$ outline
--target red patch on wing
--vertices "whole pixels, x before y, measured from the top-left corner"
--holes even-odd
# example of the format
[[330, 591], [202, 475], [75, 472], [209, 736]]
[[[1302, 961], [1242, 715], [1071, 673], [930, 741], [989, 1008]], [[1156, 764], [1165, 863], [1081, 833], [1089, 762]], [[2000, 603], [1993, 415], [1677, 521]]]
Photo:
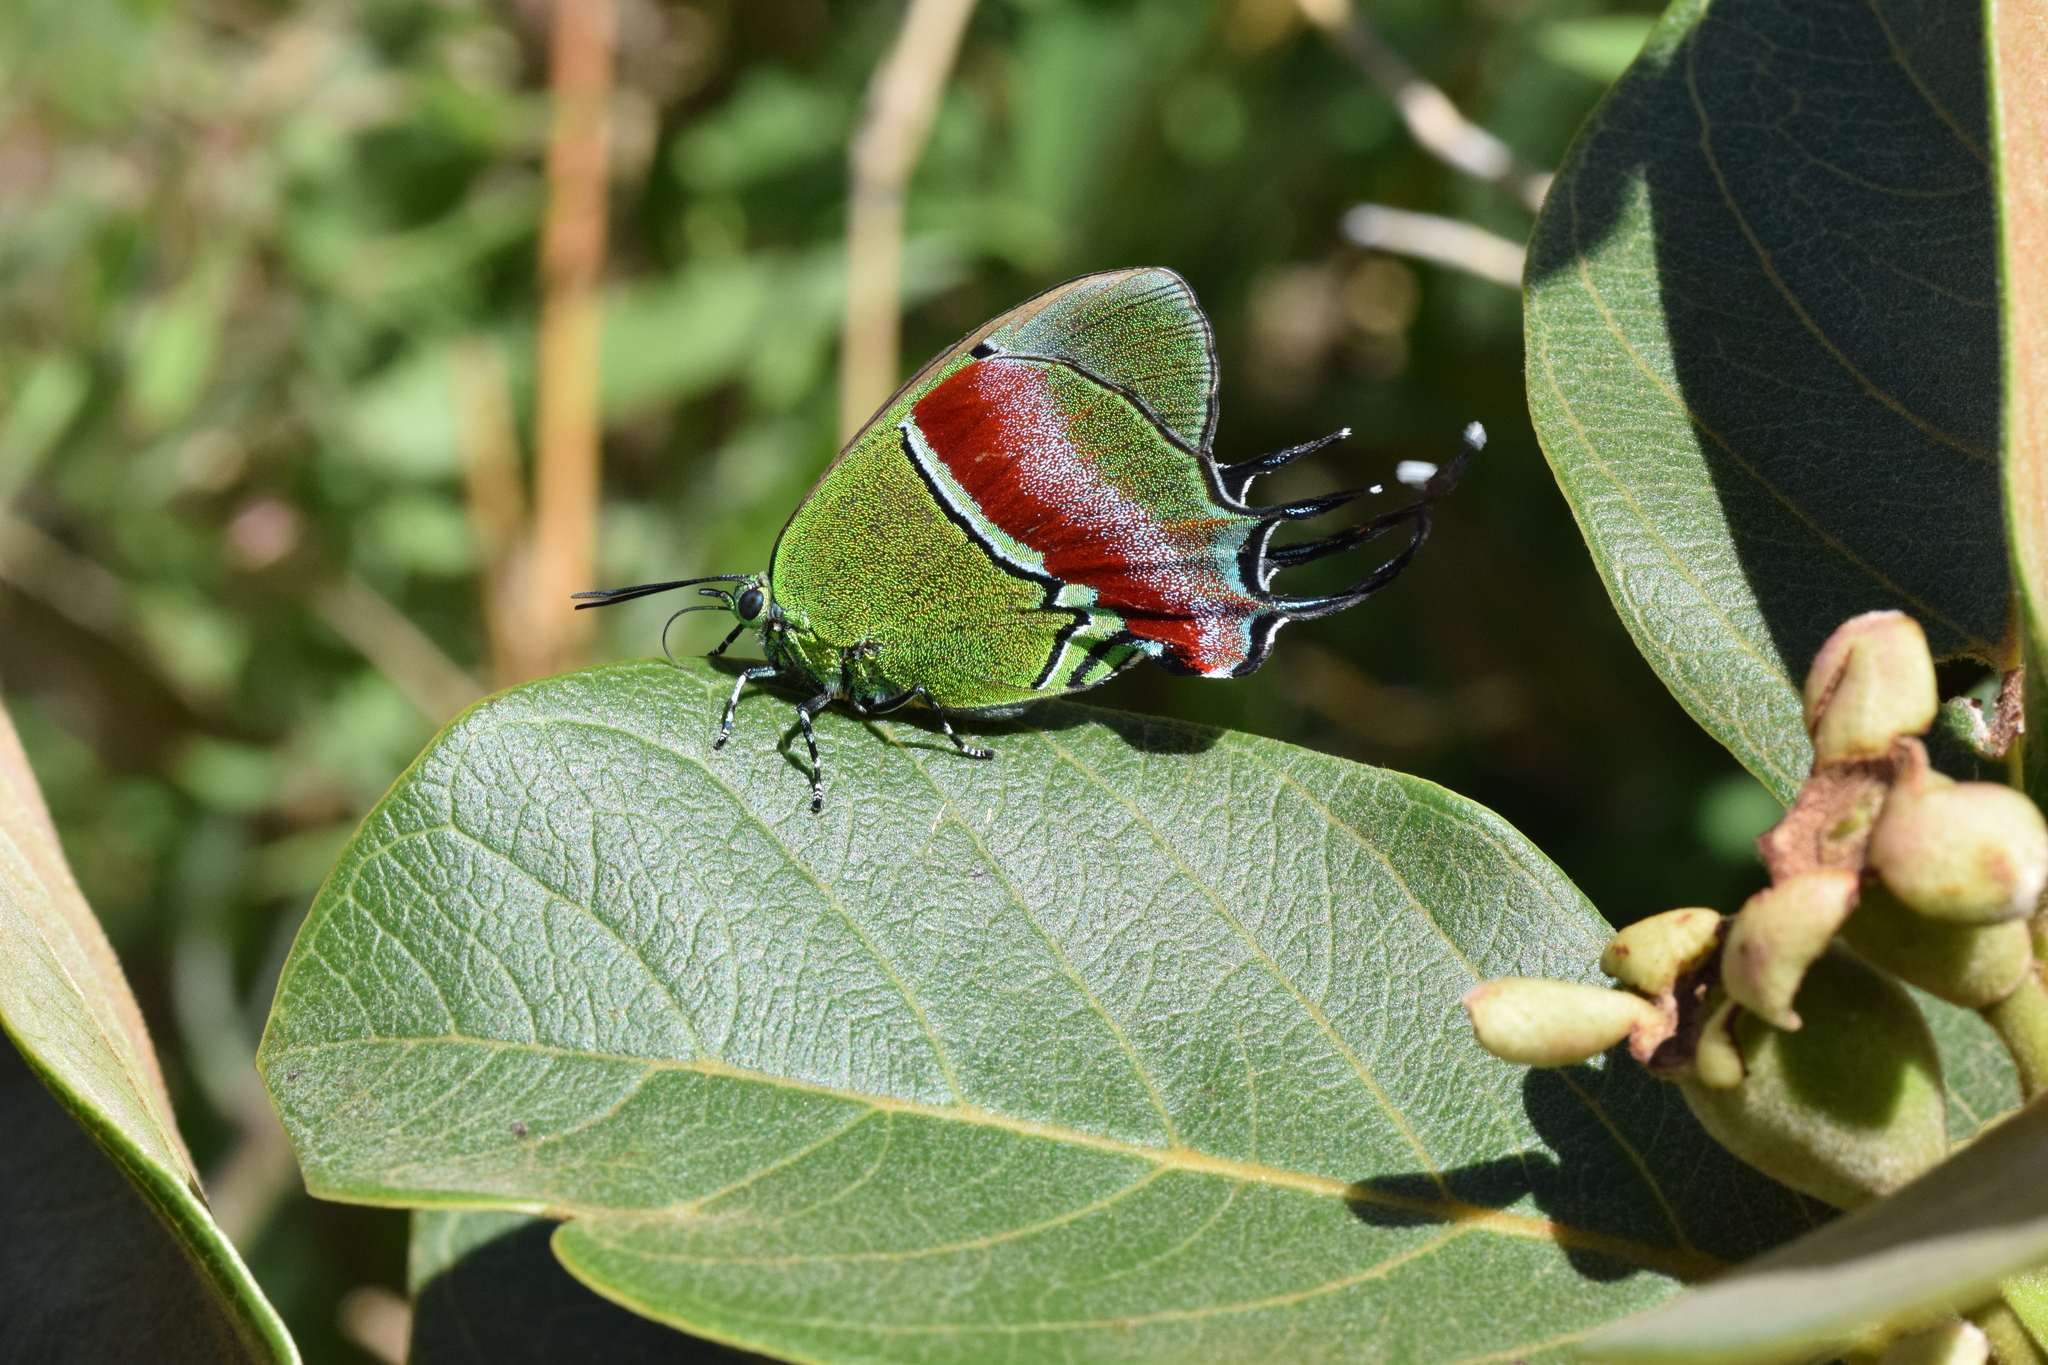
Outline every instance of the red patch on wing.
[[[1246, 623], [1266, 605], [1248, 594], [1220, 541], [1242, 520], [1218, 508], [1215, 515], [1194, 523], [1170, 523], [1103, 475], [1092, 452], [1070, 441], [1074, 415], [1061, 407], [1044, 364], [996, 357], [972, 363], [942, 382], [916, 404], [912, 413], [925, 440], [991, 523], [1042, 557], [1047, 572], [1062, 581], [1095, 588], [1099, 605], [1118, 611], [1134, 636], [1161, 645], [1172, 662], [1207, 675], [1227, 674], [1246, 659], [1248, 644]], [[1122, 397], [1105, 390], [1101, 401], [1122, 403]]]

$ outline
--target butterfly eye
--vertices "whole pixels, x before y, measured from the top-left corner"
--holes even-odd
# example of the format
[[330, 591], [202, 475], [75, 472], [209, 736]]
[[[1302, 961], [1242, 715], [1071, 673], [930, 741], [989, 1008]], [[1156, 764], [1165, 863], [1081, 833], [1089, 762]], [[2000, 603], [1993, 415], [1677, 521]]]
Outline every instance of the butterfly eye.
[[744, 622], [752, 622], [758, 618], [764, 606], [764, 594], [758, 587], [748, 586], [739, 593], [734, 603], [735, 614]]

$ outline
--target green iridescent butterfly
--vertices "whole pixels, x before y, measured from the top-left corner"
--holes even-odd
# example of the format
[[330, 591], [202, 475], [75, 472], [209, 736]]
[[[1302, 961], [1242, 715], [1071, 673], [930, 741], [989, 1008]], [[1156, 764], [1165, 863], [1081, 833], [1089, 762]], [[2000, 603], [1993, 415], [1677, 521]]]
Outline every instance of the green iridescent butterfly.
[[[1048, 290], [971, 333], [915, 375], [843, 450], [783, 527], [766, 574], [720, 575], [578, 594], [580, 610], [710, 582], [733, 585], [699, 591], [738, 619], [714, 657], [751, 627], [768, 661], [738, 676], [713, 747], [728, 740], [738, 700], [748, 683], [775, 681], [807, 694], [796, 713], [810, 756], [812, 809], [822, 808], [823, 787], [812, 717], [835, 700], [866, 717], [921, 702], [962, 754], [993, 757], [954, 734], [952, 716], [1002, 717], [1036, 700], [1092, 688], [1146, 657], [1173, 671], [1220, 678], [1249, 674], [1266, 660], [1280, 626], [1353, 607], [1394, 580], [1425, 541], [1433, 503], [1453, 487], [1485, 433], [1473, 422], [1456, 457], [1424, 478], [1410, 503], [1318, 540], [1273, 545], [1279, 525], [1328, 513], [1361, 494], [1358, 489], [1265, 508], [1245, 502], [1253, 479], [1349, 434], [1345, 431], [1241, 463], [1219, 464], [1211, 453], [1217, 413], [1217, 367], [1211, 328], [1187, 283], [1169, 269], [1139, 268], [1084, 276]], [[1358, 546], [1402, 525], [1411, 531], [1401, 551], [1346, 590], [1316, 597], [1279, 596], [1270, 587], [1277, 572]]]

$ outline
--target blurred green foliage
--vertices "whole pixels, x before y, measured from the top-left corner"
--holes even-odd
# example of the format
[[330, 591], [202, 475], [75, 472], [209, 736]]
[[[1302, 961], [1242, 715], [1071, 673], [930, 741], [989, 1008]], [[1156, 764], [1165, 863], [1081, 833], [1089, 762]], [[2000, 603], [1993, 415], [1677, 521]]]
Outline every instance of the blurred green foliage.
[[[279, 961], [340, 839], [431, 734], [433, 723], [326, 622], [320, 592], [348, 576], [372, 587], [481, 679], [489, 665], [462, 474], [461, 347], [496, 347], [522, 427], [529, 417], [547, 7], [543, 0], [10, 0], [0, 23], [0, 676], [79, 873], [137, 985], [202, 1168], [232, 1146], [236, 1097]], [[1225, 374], [1220, 454], [1235, 459], [1349, 425], [1359, 434], [1270, 481], [1270, 499], [1390, 479], [1398, 458], [1442, 459], [1465, 421], [1483, 419], [1494, 440], [1400, 586], [1362, 609], [1292, 629], [1256, 677], [1222, 684], [1138, 669], [1088, 700], [1232, 726], [1419, 773], [1488, 803], [1530, 834], [1618, 922], [1683, 903], [1731, 910], [1762, 878], [1745, 841], [1770, 818], [1769, 799], [1671, 702], [1618, 625], [1529, 430], [1522, 397], [1518, 298], [1497, 285], [1345, 246], [1337, 221], [1361, 199], [1451, 214], [1522, 240], [1527, 210], [1419, 153], [1386, 100], [1279, 0], [986, 0], [977, 12], [910, 199], [905, 357], [911, 365], [1039, 287], [1090, 269], [1160, 263], [1187, 274], [1216, 321]], [[606, 583], [763, 568], [779, 524], [831, 456], [846, 136], [901, 8], [891, 0], [622, 0], [604, 355]], [[1527, 158], [1549, 165], [1647, 29], [1648, 12], [1599, 0], [1377, 0], [1370, 12], [1396, 47]], [[251, 1262], [314, 1361], [355, 1359], [334, 1326], [338, 1296], [360, 1283], [403, 1287], [404, 1216], [297, 1199], [273, 1216]], [[649, 654], [667, 608], [654, 601], [605, 614], [602, 657]], [[716, 638], [701, 618], [677, 626], [679, 652]], [[1331, 583], [1364, 566], [1316, 566]]]

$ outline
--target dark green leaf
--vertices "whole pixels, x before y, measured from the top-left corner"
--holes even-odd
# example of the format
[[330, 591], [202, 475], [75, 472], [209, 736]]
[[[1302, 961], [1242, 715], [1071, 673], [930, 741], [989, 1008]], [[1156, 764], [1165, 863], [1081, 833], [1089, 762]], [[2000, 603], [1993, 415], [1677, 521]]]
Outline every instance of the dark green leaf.
[[[0, 965], [0, 1020], [26, 1064], [113, 1161], [199, 1272], [195, 1283], [213, 1302], [186, 1307], [164, 1330], [183, 1334], [179, 1322], [226, 1325], [230, 1335], [211, 1358], [294, 1363], [299, 1357], [282, 1323], [209, 1213], [177, 1130], [142, 1020], [110, 947], [73, 879], [9, 718], [0, 710]], [[28, 1201], [59, 1194], [55, 1189], [38, 1192], [27, 1167], [10, 1170], [14, 1216], [25, 1216]], [[24, 1102], [15, 1108], [26, 1128], [8, 1142], [48, 1142], [46, 1117]], [[105, 1203], [110, 1238], [127, 1217], [125, 1200]], [[74, 1159], [58, 1146], [37, 1159], [75, 1172]], [[84, 1185], [55, 1201], [81, 1219]], [[82, 1251], [74, 1269], [88, 1278], [101, 1272]], [[145, 1242], [136, 1249], [145, 1264], [152, 1253]], [[159, 1284], [148, 1292], [174, 1293]]]
[[2048, 1260], [2048, 1108], [2038, 1102], [1988, 1132], [1909, 1185], [1741, 1269], [1738, 1273], [1595, 1336], [1583, 1349], [1588, 1358], [1618, 1365], [1762, 1365], [1822, 1358], [1842, 1349], [1882, 1343], [1886, 1335], [1974, 1307], [1996, 1294], [2000, 1280]]
[[[813, 1360], [988, 1360], [993, 1354], [1146, 1360], [1355, 1350], [1426, 1362], [1500, 1353], [1547, 1359], [1605, 1320], [1668, 1296], [1674, 1280], [1778, 1242], [1821, 1216], [1705, 1140], [1674, 1090], [1627, 1063], [1530, 1074], [1479, 1052], [1457, 1002], [1478, 979], [1515, 972], [1590, 979], [1606, 931], [1568, 881], [1496, 816], [1429, 783], [1244, 736], [1057, 704], [991, 736], [998, 759], [977, 764], [913, 725], [820, 718], [829, 799], [818, 817], [786, 748], [792, 709], [780, 696], [750, 695], [729, 748], [709, 747], [729, 675], [648, 661], [565, 676], [499, 696], [446, 731], [368, 821], [316, 902], [284, 971], [260, 1062], [316, 1194], [368, 1202], [514, 1209], [566, 1218], [554, 1246], [576, 1276], [619, 1302], [722, 1341]], [[1444, 1315], [1444, 1296], [1475, 1282], [1494, 1286], [1484, 1313]]]
[[0, 1237], [0, 1322], [6, 1325], [0, 1357], [10, 1361], [62, 1361], [80, 1365], [128, 1365], [139, 1360], [174, 1365], [247, 1360], [231, 1323], [170, 1234], [118, 1168], [30, 1071], [11, 1042], [0, 1038]]
[[1995, 663], [2007, 623], [2007, 574], [1998, 503], [1999, 333], [1980, 20], [1975, 6], [1851, 0], [1679, 0], [1575, 143], [1531, 241], [1526, 314], [1529, 396], [1540, 437], [1623, 618], [1642, 650], [1686, 708], [1783, 799], [1795, 792], [1810, 759], [1795, 686], [1825, 635], [1850, 614], [1895, 607], [1918, 617], [1939, 657], [1969, 654]]

